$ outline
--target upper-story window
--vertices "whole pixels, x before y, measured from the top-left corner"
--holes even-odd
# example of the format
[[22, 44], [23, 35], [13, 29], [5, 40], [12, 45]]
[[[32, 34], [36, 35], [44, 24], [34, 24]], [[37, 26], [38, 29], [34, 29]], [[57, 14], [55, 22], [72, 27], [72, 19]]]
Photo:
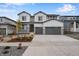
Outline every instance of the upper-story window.
[[75, 17], [73, 17], [73, 20], [75, 20]]
[[79, 17], [77, 17], [77, 20], [79, 20]]
[[0, 18], [0, 22], [3, 22], [2, 18]]
[[53, 19], [53, 16], [48, 16], [48, 19]]
[[22, 16], [22, 20], [25, 21], [26, 21], [26, 16]]
[[53, 20], [54, 18], [56, 21], [57, 17], [58, 16], [53, 16]]
[[70, 20], [76, 20], [76, 18], [74, 17], [70, 17]]
[[74, 17], [73, 16], [73, 20], [76, 20], [78, 18]]
[[42, 16], [38, 16], [38, 20], [41, 21], [42, 21], [43, 17]]

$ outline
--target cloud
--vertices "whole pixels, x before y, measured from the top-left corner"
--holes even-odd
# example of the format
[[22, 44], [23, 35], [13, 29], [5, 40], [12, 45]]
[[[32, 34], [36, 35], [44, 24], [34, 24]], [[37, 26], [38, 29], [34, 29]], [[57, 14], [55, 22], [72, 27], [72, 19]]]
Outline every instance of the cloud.
[[[13, 13], [18, 12], [22, 9], [19, 10], [20, 7], [24, 5], [27, 5], [25, 6], [30, 5], [36, 5], [32, 3], [0, 3], [0, 13], [6, 13], [4, 14], [9, 13]], [[18, 7], [18, 8], [17, 9], [17, 7]]]
[[4, 3], [8, 6], [14, 5], [17, 6], [25, 5], [25, 3]]
[[0, 9], [0, 13], [5, 13], [16, 12], [16, 10], [10, 9]]
[[0, 3], [0, 7], [5, 7], [3, 8], [11, 7], [22, 6], [26, 4], [24, 3]]
[[29, 5], [35, 5], [35, 3], [0, 3], [0, 8], [15, 8], [20, 7], [26, 5], [26, 6]]
[[76, 10], [76, 7], [70, 4], [64, 4], [64, 6], [57, 9], [57, 10], [55, 11], [64, 13], [71, 12], [72, 12]]

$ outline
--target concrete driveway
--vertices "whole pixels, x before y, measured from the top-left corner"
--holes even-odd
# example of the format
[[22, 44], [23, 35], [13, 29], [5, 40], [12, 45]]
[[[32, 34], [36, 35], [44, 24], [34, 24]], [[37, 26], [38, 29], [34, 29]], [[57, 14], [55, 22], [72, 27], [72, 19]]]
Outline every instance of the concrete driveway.
[[79, 56], [79, 41], [77, 40], [64, 35], [35, 35], [34, 39], [33, 40], [28, 48], [24, 53], [23, 56]]

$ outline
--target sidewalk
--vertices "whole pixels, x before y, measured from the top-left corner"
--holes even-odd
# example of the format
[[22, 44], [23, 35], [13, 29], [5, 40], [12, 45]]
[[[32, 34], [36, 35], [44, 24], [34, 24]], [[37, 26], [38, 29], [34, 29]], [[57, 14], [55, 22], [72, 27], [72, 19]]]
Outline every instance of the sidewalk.
[[[0, 46], [19, 46], [17, 45], [21, 42], [13, 42], [9, 43], [8, 41], [8, 43], [0, 42]], [[31, 43], [32, 42], [22, 42], [22, 46], [29, 46]]]

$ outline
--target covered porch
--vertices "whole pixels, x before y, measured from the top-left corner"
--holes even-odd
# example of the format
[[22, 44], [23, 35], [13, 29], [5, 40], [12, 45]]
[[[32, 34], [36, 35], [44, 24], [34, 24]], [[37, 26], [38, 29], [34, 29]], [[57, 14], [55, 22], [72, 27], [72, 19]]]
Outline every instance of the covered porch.
[[71, 26], [70, 31], [73, 32], [79, 32], [79, 21], [77, 20], [71, 22]]

